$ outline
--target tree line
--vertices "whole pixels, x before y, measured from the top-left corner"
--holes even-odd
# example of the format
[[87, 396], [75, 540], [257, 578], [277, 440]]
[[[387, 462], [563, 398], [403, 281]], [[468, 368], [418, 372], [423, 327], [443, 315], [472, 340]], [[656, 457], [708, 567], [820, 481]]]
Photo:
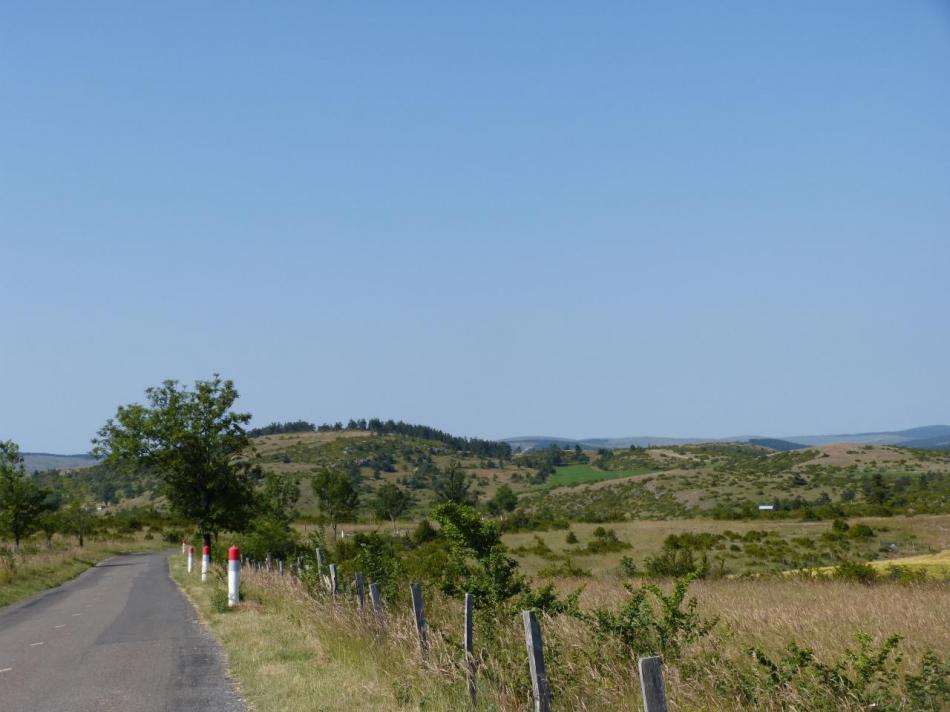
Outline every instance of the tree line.
[[506, 442], [456, 436], [426, 425], [412, 424], [403, 421], [385, 420], [374, 418], [368, 419], [351, 419], [345, 424], [341, 421], [317, 425], [304, 420], [281, 422], [274, 422], [266, 426], [247, 430], [248, 437], [305, 432], [332, 432], [355, 431], [368, 432], [380, 435], [394, 434], [421, 439], [441, 442], [453, 450], [469, 452], [477, 456], [504, 459], [511, 459], [513, 452], [511, 446]]

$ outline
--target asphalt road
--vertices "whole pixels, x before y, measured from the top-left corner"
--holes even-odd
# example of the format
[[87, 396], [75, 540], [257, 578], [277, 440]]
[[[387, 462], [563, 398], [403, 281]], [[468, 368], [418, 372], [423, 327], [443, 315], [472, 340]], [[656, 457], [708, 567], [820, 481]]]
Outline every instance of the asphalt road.
[[162, 553], [115, 557], [96, 566], [69, 583], [12, 606], [0, 610], [0, 711], [5, 712], [173, 712], [237, 712], [244, 709], [224, 673], [217, 643], [197, 622], [196, 612], [169, 577], [167, 559]]

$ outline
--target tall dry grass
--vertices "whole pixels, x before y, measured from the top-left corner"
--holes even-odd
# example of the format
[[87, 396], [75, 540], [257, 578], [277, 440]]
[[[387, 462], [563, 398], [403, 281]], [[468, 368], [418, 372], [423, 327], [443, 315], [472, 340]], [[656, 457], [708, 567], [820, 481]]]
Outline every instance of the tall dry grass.
[[[456, 710], [467, 707], [462, 637], [463, 617], [460, 603], [429, 591], [425, 597], [431, 649], [422, 655], [407, 599], [389, 602], [384, 622], [378, 625], [369, 609], [359, 611], [350, 593], [333, 598], [288, 576], [245, 570], [246, 602], [232, 612], [214, 613], [209, 587], [186, 575], [179, 560], [172, 568], [207, 616], [229, 654], [233, 672], [257, 711], [335, 709]], [[693, 584], [701, 614], [720, 618], [712, 636], [689, 646], [681, 660], [669, 663], [664, 670], [673, 710], [712, 710], [867, 709], [855, 699], [813, 695], [793, 686], [766, 685], [748, 649], [755, 647], [776, 658], [792, 639], [813, 650], [816, 658], [829, 664], [840, 659], [860, 631], [882, 640], [891, 633], [902, 635], [900, 671], [915, 671], [927, 650], [946, 656], [950, 651], [950, 588], [946, 584], [865, 586], [841, 582], [773, 578], [754, 580], [711, 580]], [[612, 642], [597, 638], [588, 623], [566, 616], [541, 617], [545, 654], [556, 710], [640, 710], [639, 686], [634, 660], [624, 656]], [[517, 617], [493, 618], [482, 612], [476, 615], [475, 653], [478, 666], [479, 709], [513, 711], [529, 708], [531, 692], [521, 620]], [[581, 597], [582, 609], [619, 606], [627, 594], [618, 583], [601, 579], [588, 584]], [[898, 690], [899, 709], [914, 709]]]

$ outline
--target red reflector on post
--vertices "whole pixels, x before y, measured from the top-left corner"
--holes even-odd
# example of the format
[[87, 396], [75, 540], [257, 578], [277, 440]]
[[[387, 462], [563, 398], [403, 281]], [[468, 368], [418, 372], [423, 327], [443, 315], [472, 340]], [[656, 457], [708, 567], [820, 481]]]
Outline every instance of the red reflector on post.
[[210, 554], [210, 548], [208, 545], [204, 545], [202, 551], [202, 555], [206, 555]]
[[228, 551], [228, 561], [235, 561], [240, 560], [240, 552], [238, 546], [231, 546]]

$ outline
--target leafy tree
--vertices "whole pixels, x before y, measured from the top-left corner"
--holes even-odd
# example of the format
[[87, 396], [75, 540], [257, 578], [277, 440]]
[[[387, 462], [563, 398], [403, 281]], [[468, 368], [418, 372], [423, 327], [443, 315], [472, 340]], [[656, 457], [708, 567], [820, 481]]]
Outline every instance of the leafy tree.
[[39, 516], [45, 509], [44, 502], [47, 492], [26, 476], [18, 446], [13, 441], [2, 441], [0, 445], [0, 531], [13, 538], [15, 550], [19, 550], [21, 540], [36, 530]]
[[373, 505], [374, 511], [380, 519], [389, 519], [392, 523], [394, 533], [396, 519], [403, 515], [413, 503], [413, 497], [409, 492], [391, 483], [385, 483], [377, 490]]
[[37, 521], [38, 529], [43, 532], [48, 550], [52, 547], [52, 536], [61, 529], [63, 524], [60, 513], [48, 510], [41, 513]]
[[438, 505], [433, 511], [433, 517], [441, 524], [441, 534], [449, 543], [451, 557], [449, 570], [443, 573], [442, 589], [450, 594], [466, 591], [473, 593], [479, 606], [495, 608], [506, 604], [511, 598], [528, 590], [524, 577], [517, 572], [518, 563], [507, 555], [507, 549], [501, 540], [500, 531], [497, 523], [485, 520], [471, 507], [450, 502]]
[[193, 390], [180, 386], [176, 380], [166, 380], [161, 386], [146, 389], [149, 406], [137, 404], [120, 406], [115, 417], [108, 420], [94, 441], [95, 454], [106, 457], [107, 461], [130, 468], [151, 470], [161, 479], [171, 510], [197, 525], [207, 546], [220, 530], [240, 531], [246, 528], [255, 503], [250, 463], [242, 459], [250, 441], [244, 427], [251, 418], [250, 414], [231, 411], [239, 395], [231, 380], [223, 380], [216, 373], [209, 381], [196, 381]]
[[311, 481], [312, 490], [317, 498], [320, 511], [330, 522], [333, 534], [333, 542], [337, 540], [337, 527], [339, 522], [353, 515], [359, 503], [359, 496], [352, 478], [347, 473], [337, 470], [323, 469]]
[[518, 498], [509, 485], [504, 484], [498, 487], [494, 496], [488, 503], [489, 511], [493, 514], [499, 514], [505, 512], [512, 512], [517, 506]]
[[299, 479], [295, 477], [276, 475], [269, 472], [265, 477], [263, 486], [258, 496], [258, 504], [261, 515], [270, 520], [288, 527], [297, 515], [296, 505], [300, 495], [299, 484]]
[[435, 477], [432, 485], [436, 495], [437, 502], [474, 506], [477, 500], [477, 494], [471, 491], [472, 479], [462, 468], [458, 461], [452, 461], [443, 472]]
[[84, 541], [92, 523], [93, 500], [89, 485], [75, 476], [64, 481], [62, 520], [63, 525], [66, 530], [76, 535], [80, 548], [84, 547]]

